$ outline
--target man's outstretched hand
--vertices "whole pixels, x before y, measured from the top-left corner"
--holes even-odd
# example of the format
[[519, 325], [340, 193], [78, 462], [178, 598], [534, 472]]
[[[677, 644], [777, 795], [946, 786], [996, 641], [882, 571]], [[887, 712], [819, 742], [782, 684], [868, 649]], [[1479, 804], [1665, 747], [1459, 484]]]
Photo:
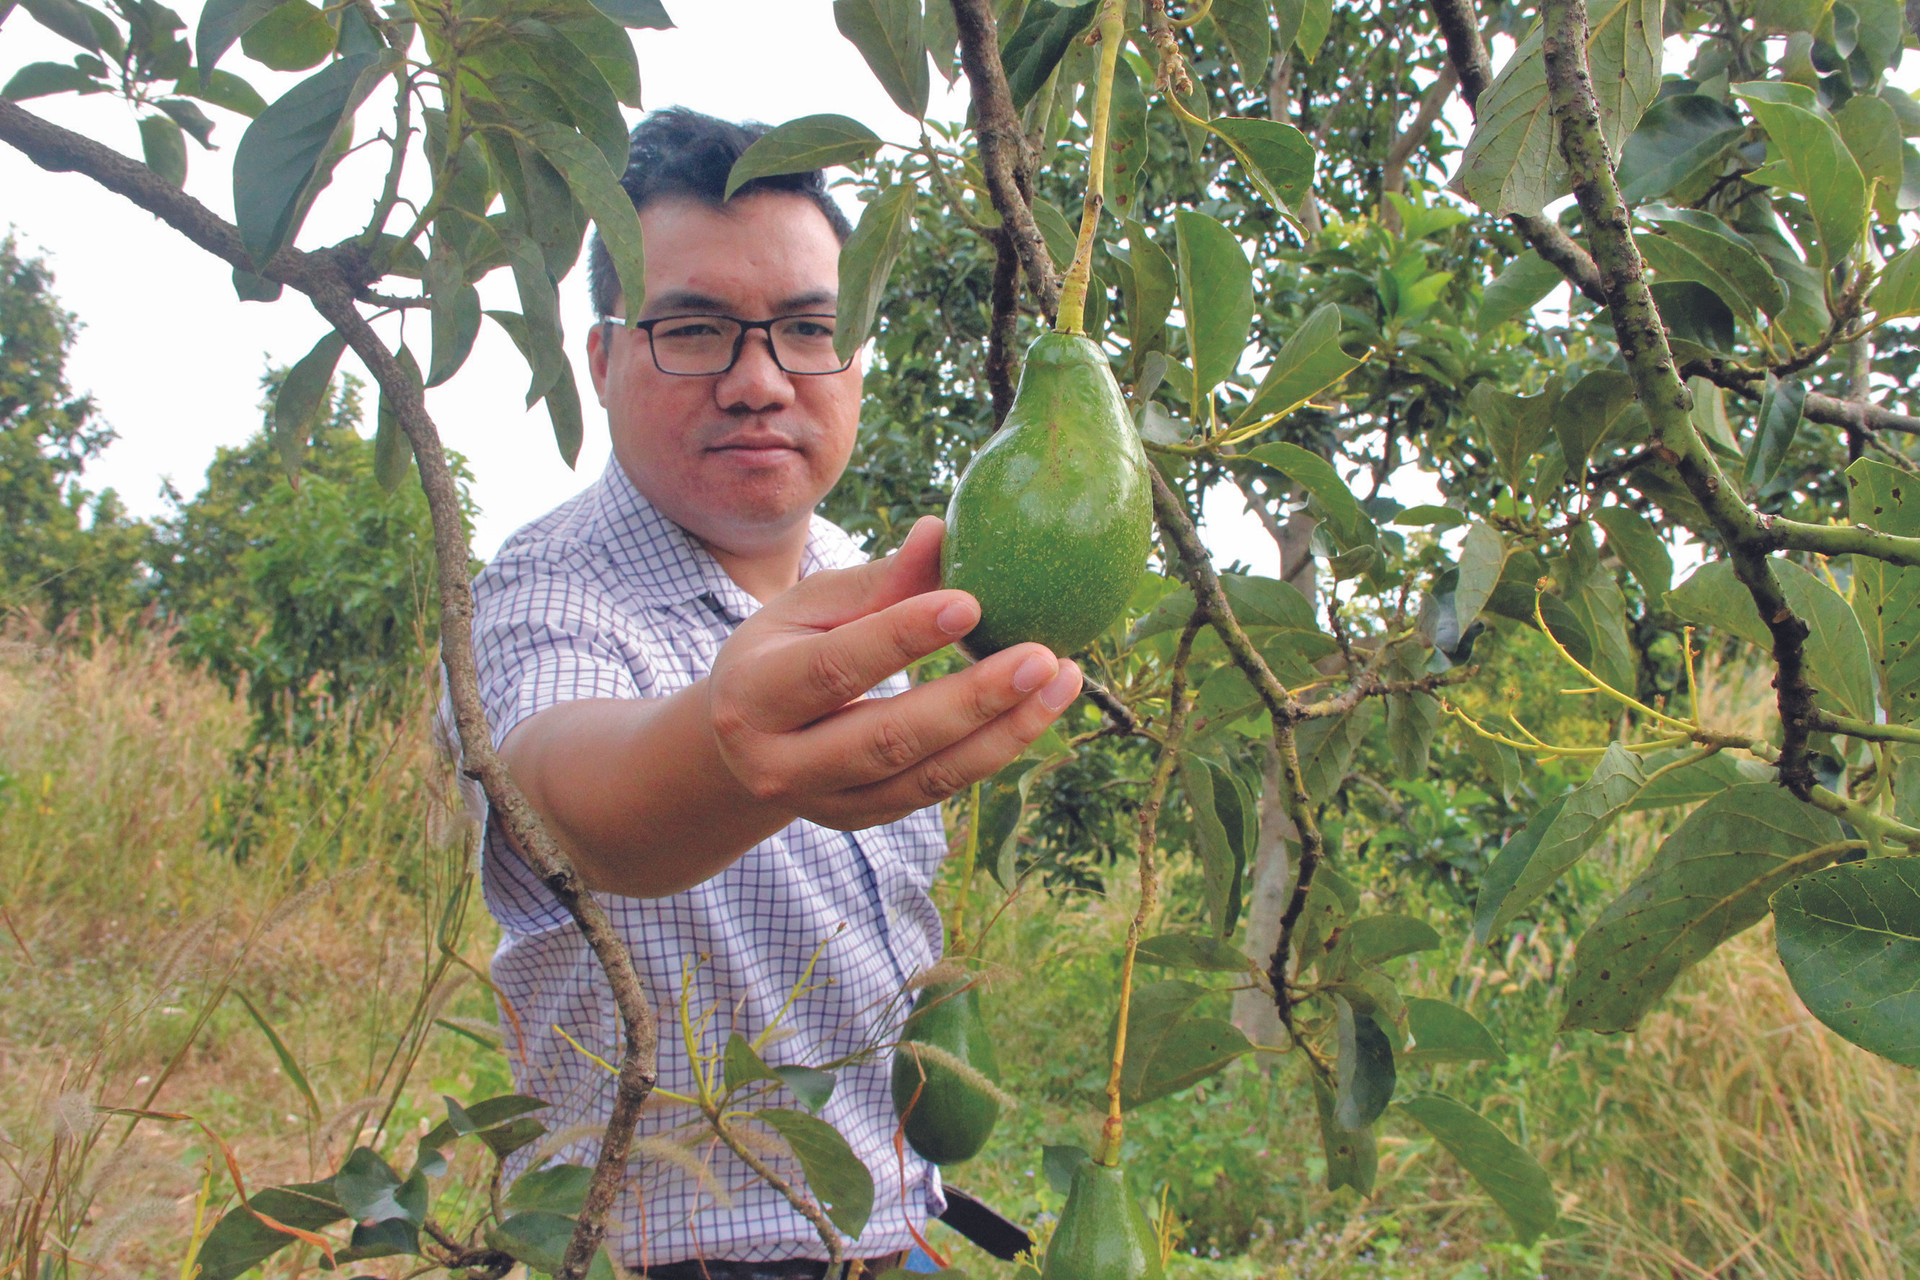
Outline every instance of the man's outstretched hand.
[[939, 801], [1009, 764], [1060, 715], [1081, 690], [1079, 668], [1037, 644], [1018, 645], [895, 697], [865, 698], [882, 681], [971, 631], [980, 617], [977, 601], [965, 592], [938, 588], [942, 522], [930, 516], [917, 522], [898, 552], [862, 567], [814, 574], [765, 606], [723, 645], [706, 685], [709, 720], [719, 752], [738, 783], [757, 800], [824, 825], [851, 831], [888, 822]]
[[705, 881], [798, 817], [846, 831], [884, 824], [939, 801], [1010, 763], [1070, 705], [1082, 685], [1078, 668], [1037, 644], [1022, 644], [894, 697], [865, 697], [879, 683], [972, 630], [980, 611], [970, 594], [937, 587], [942, 522], [923, 518], [894, 555], [854, 569], [817, 572], [765, 605], [722, 645], [711, 674], [678, 693], [658, 699], [583, 699], [550, 706], [518, 725], [501, 745], [505, 762], [594, 889], [637, 897], [663, 897]]

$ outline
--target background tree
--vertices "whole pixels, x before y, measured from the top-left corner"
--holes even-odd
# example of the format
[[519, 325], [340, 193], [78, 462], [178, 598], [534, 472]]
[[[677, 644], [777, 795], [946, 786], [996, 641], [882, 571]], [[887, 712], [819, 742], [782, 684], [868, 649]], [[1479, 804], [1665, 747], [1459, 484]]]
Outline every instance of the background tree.
[[52, 292], [53, 277], [43, 261], [23, 256], [12, 233], [0, 242], [0, 608], [24, 611], [51, 628], [81, 609], [96, 608], [105, 619], [121, 618], [137, 598], [144, 577], [145, 525], [128, 517], [113, 490], [91, 493], [79, 484], [79, 471], [115, 437], [88, 396], [74, 394], [66, 380], [65, 363], [79, 327], [76, 317], [60, 308]]

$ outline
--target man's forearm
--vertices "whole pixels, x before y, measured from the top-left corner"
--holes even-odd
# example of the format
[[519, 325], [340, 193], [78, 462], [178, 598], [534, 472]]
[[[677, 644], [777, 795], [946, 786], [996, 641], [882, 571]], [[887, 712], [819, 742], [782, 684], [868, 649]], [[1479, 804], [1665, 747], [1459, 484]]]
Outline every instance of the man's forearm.
[[709, 727], [705, 680], [669, 697], [649, 700], [587, 699], [552, 705], [513, 729], [501, 751], [518, 784], [551, 825], [592, 889], [634, 897], [665, 897], [711, 878], [756, 844], [788, 825], [796, 815], [755, 798], [741, 785], [718, 752]]

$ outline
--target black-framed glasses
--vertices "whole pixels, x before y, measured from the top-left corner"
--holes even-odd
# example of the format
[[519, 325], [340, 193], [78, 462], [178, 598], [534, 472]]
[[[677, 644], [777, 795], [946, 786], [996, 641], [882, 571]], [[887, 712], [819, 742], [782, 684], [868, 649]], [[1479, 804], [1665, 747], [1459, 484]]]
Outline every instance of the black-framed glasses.
[[[800, 314], [753, 321], [722, 315], [680, 315], [637, 321], [632, 327], [647, 333], [654, 363], [661, 372], [681, 376], [714, 376], [728, 372], [736, 363], [749, 330], [765, 330], [775, 364], [786, 373], [797, 375], [821, 375], [842, 372], [852, 364], [851, 357], [843, 358], [834, 350], [835, 316], [831, 314]], [[625, 324], [620, 317], [605, 317], [605, 324]]]

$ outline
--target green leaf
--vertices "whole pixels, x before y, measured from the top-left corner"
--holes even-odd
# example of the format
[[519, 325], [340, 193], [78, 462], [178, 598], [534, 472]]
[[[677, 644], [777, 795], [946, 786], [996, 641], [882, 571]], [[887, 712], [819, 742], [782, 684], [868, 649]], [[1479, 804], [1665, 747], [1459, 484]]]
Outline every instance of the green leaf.
[[1877, 97], [1857, 93], [1833, 113], [1833, 122], [1871, 189], [1874, 208], [1884, 220], [1891, 222], [1899, 218], [1898, 197], [1903, 181], [1903, 144], [1898, 120], [1889, 104]]
[[[1148, 159], [1149, 139], [1147, 128], [1149, 104], [1138, 74], [1126, 58], [1117, 59], [1109, 115], [1106, 163], [1106, 209], [1123, 218], [1132, 210], [1141, 175]], [[935, 4], [932, 9], [951, 14], [950, 6]]]
[[[575, 129], [591, 143], [591, 148], [579, 147], [576, 137], [574, 151], [596, 150], [616, 182], [628, 163], [629, 135], [614, 89], [589, 53], [563, 32], [544, 23], [521, 23], [516, 40], [495, 56], [504, 69], [490, 71], [486, 83], [499, 102], [483, 104], [473, 117], [479, 123], [503, 124], [546, 154], [549, 144], [535, 141], [528, 126], [535, 121], [562, 128], [572, 137]], [[604, 33], [624, 44], [623, 32], [603, 21]], [[546, 158], [564, 173], [557, 159]]]
[[[1633, 812], [1696, 804], [1716, 796], [1730, 787], [1756, 782], [1775, 782], [1777, 771], [1755, 760], [1735, 758], [1722, 752], [1700, 757], [1694, 748], [1670, 748], [1648, 753], [1643, 757], [1642, 766], [1650, 780], [1627, 810]], [[1666, 768], [1689, 756], [1698, 757], [1672, 768]]]
[[673, 29], [675, 25], [669, 16], [661, 0], [592, 0], [594, 8], [621, 26], [629, 28], [662, 30]]
[[[24, 66], [12, 76], [0, 90], [0, 98], [17, 101], [64, 92], [94, 93], [107, 91], [110, 86], [73, 65], [53, 62], [34, 62]], [[184, 150], [180, 158], [184, 167]]]
[[1192, 404], [1199, 407], [1216, 386], [1234, 372], [1245, 350], [1254, 310], [1251, 267], [1237, 239], [1221, 222], [1195, 211], [1180, 208], [1175, 214], [1181, 302], [1193, 364]]
[[1349, 1134], [1370, 1127], [1391, 1102], [1397, 1076], [1392, 1044], [1373, 1017], [1363, 1012], [1356, 1012], [1345, 997], [1333, 996], [1337, 1053], [1334, 1121], [1337, 1127]]
[[447, 236], [435, 236], [423, 277], [428, 296], [431, 325], [431, 345], [430, 366], [425, 385], [431, 387], [439, 385], [454, 375], [467, 359], [477, 335], [481, 319], [481, 304], [477, 290], [465, 281], [463, 265], [453, 251]]
[[1235, 921], [1230, 912], [1235, 905], [1232, 899], [1234, 887], [1244, 869], [1244, 853], [1228, 835], [1220, 818], [1215, 801], [1216, 776], [1206, 761], [1188, 752], [1181, 752], [1178, 769], [1182, 790], [1187, 801], [1193, 823], [1207, 909], [1217, 937], [1224, 939], [1231, 934]]
[[233, 169], [235, 215], [244, 247], [256, 266], [261, 266], [294, 237], [310, 191], [321, 171], [321, 163], [341, 132], [351, 130], [351, 115], [384, 73], [384, 64], [370, 54], [336, 60], [295, 86], [268, 107], [249, 126], [235, 151]]
[[1468, 408], [1485, 432], [1501, 471], [1516, 492], [1523, 489], [1534, 468], [1534, 461], [1552, 431], [1552, 414], [1561, 393], [1551, 382], [1546, 391], [1531, 397], [1515, 395], [1500, 390], [1489, 380], [1475, 385], [1467, 397]]
[[1019, 832], [1027, 796], [1039, 765], [1025, 760], [1015, 760], [983, 784], [981, 798], [979, 858], [1003, 889], [1011, 892], [1017, 884], [1016, 865]]
[[931, 88], [920, 0], [834, 0], [833, 13], [836, 29], [858, 49], [887, 94], [902, 111], [918, 119], [925, 118]]
[[1552, 413], [1551, 420], [1569, 470], [1577, 480], [1584, 477], [1588, 461], [1606, 440], [1625, 434], [1631, 422], [1640, 415], [1632, 378], [1624, 372], [1610, 369], [1598, 369], [1586, 374], [1560, 398]]
[[[245, 1206], [236, 1206], [225, 1213], [203, 1242], [196, 1259], [199, 1266], [198, 1280], [235, 1280], [283, 1248], [298, 1242], [295, 1237], [267, 1226]], [[320, 1181], [269, 1188], [250, 1196], [248, 1203], [253, 1210], [287, 1226], [314, 1232], [346, 1217], [346, 1212], [336, 1199], [331, 1178]]]
[[1505, 1214], [1522, 1243], [1528, 1245], [1555, 1226], [1557, 1219], [1556, 1199], [1547, 1173], [1530, 1153], [1510, 1140], [1497, 1126], [1466, 1106], [1442, 1094], [1428, 1093], [1397, 1103], [1399, 1110], [1424, 1127], [1474, 1178]]
[[594, 1170], [578, 1165], [564, 1164], [546, 1168], [529, 1170], [515, 1179], [505, 1195], [503, 1203], [506, 1207], [519, 1210], [531, 1210], [573, 1216], [581, 1211]]
[[1342, 1128], [1336, 1121], [1336, 1093], [1317, 1074], [1310, 1072], [1327, 1168], [1326, 1185], [1329, 1191], [1351, 1186], [1362, 1197], [1372, 1195], [1377, 1171], [1378, 1157], [1374, 1134], [1370, 1126], [1355, 1132]]
[[1588, 638], [1593, 652], [1584, 664], [1615, 690], [1632, 691], [1636, 677], [1636, 659], [1624, 624], [1625, 600], [1613, 572], [1601, 565], [1588, 527], [1573, 529], [1566, 540], [1566, 553], [1551, 562], [1562, 602]]
[[1439, 948], [1442, 944], [1438, 933], [1427, 923], [1411, 916], [1396, 914], [1368, 916], [1354, 921], [1343, 930], [1341, 940], [1353, 962], [1363, 965], [1376, 965], [1407, 954]]
[[139, 119], [139, 129], [142, 141], [143, 157], [147, 165], [157, 176], [177, 188], [183, 187], [186, 175], [187, 159], [182, 128], [167, 115], [148, 115]]
[[562, 372], [544, 395], [557, 449], [569, 468], [575, 468], [584, 436], [584, 422], [575, 374], [570, 360], [562, 353]]
[[1147, 351], [1164, 343], [1166, 321], [1177, 295], [1178, 280], [1173, 262], [1149, 236], [1142, 224], [1126, 218], [1122, 224], [1127, 236], [1128, 255], [1131, 269], [1129, 287], [1125, 299], [1134, 368], [1138, 370]]
[[1354, 752], [1370, 731], [1375, 715], [1372, 700], [1367, 700], [1337, 717], [1302, 722], [1296, 727], [1295, 735], [1303, 779], [1309, 795], [1317, 805], [1329, 801], [1345, 776]]
[[1920, 314], [1920, 243], [1909, 247], [1887, 265], [1868, 297], [1868, 305], [1874, 310], [1876, 322], [1882, 322]]
[[629, 315], [637, 315], [645, 300], [644, 249], [641, 226], [632, 202], [620, 184], [620, 175], [608, 166], [603, 154], [580, 134], [552, 121], [538, 120], [522, 123], [521, 133], [562, 177], [580, 206], [594, 222], [608, 250], [620, 282], [622, 302]]
[[98, 28], [91, 15], [97, 13], [77, 0], [20, 0], [20, 7], [43, 26], [71, 42], [94, 53], [103, 52]]
[[1248, 456], [1283, 473], [1310, 493], [1321, 508], [1328, 532], [1342, 551], [1353, 547], [1379, 545], [1379, 531], [1330, 462], [1314, 453], [1289, 442], [1274, 442], [1253, 450]]
[[[1862, 627], [1870, 658], [1875, 663], [1880, 679], [1880, 701], [1891, 724], [1920, 725], [1920, 626], [1920, 569], [1899, 567], [1871, 557], [1853, 557], [1854, 612]], [[1916, 489], [1916, 502], [1907, 505], [1904, 494], [1914, 485], [1909, 473], [1870, 459], [1859, 459], [1848, 468], [1849, 516], [1854, 523], [1893, 535], [1920, 536], [1920, 489]]]
[[1069, 7], [1046, 3], [1028, 5], [1017, 28], [1003, 43], [1001, 53], [1013, 106], [1020, 113], [1040, 91], [1066, 54], [1074, 39], [1082, 33], [1093, 19], [1099, 0], [1087, 0], [1080, 5]]
[[290, 476], [301, 466], [313, 426], [327, 402], [333, 372], [345, 347], [345, 338], [336, 331], [330, 331], [288, 371], [276, 396], [272, 411], [272, 432], [274, 444]]
[[1617, 175], [1624, 200], [1633, 207], [1670, 194], [1683, 205], [1698, 196], [1720, 175], [1728, 156], [1746, 134], [1746, 123], [1735, 110], [1718, 100], [1700, 94], [1677, 94], [1655, 101], [1625, 143]]
[[1300, 0], [1298, 25], [1294, 43], [1302, 55], [1311, 64], [1315, 61], [1332, 25], [1332, 0]]
[[881, 139], [863, 124], [841, 114], [817, 114], [796, 119], [776, 127], [757, 139], [743, 152], [730, 171], [724, 193], [728, 199], [743, 185], [758, 178], [805, 172], [834, 165], [845, 165], [869, 159], [884, 145]]
[[1550, 802], [1505, 845], [1483, 876], [1475, 913], [1475, 940], [1484, 945], [1499, 935], [1512, 920], [1546, 892], [1561, 875], [1588, 852], [1645, 784], [1638, 759], [1616, 742], [1610, 743], [1590, 778], [1567, 794]]
[[381, 1221], [397, 1217], [418, 1223], [415, 1207], [402, 1203], [403, 1179], [371, 1148], [362, 1146], [355, 1149], [332, 1180], [334, 1194], [349, 1217], [357, 1221]]
[[1592, 518], [1607, 534], [1607, 548], [1637, 580], [1648, 598], [1650, 608], [1662, 608], [1664, 598], [1671, 586], [1672, 562], [1670, 553], [1657, 532], [1646, 518], [1630, 508], [1611, 506], [1592, 511]]
[[1505, 1062], [1507, 1054], [1487, 1028], [1468, 1012], [1446, 1001], [1417, 997], [1407, 997], [1408, 1028], [1413, 1040], [1413, 1048], [1399, 1052], [1398, 1061], [1416, 1065], [1474, 1061]]
[[526, 1264], [530, 1269], [552, 1275], [561, 1269], [566, 1248], [576, 1226], [573, 1218], [546, 1210], [527, 1210], [510, 1215], [496, 1227], [487, 1227], [483, 1237], [488, 1246]]
[[1578, 941], [1564, 1027], [1613, 1033], [1633, 1029], [1685, 970], [1724, 941], [1763, 919], [1771, 893], [1786, 881], [1824, 866], [1844, 851], [1840, 823], [1771, 783], [1749, 783], [1724, 790], [1691, 813], [1621, 896], [1608, 905]]
[[[1811, 628], [1804, 647], [1808, 679], [1833, 707], [1849, 717], [1870, 721], [1875, 718], [1873, 667], [1862, 626], [1845, 600], [1823, 581], [1793, 561], [1776, 558], [1770, 561], [1788, 605]], [[1683, 619], [1743, 637], [1770, 653], [1773, 639], [1729, 561], [1717, 561], [1704, 566], [1668, 595], [1669, 607]]]
[[853, 233], [840, 250], [838, 309], [834, 339], [835, 350], [842, 359], [850, 358], [870, 334], [894, 264], [910, 239], [915, 202], [915, 187], [910, 181], [886, 186], [866, 206]]
[[[1173, 979], [1137, 987], [1131, 999], [1121, 1083], [1121, 1104], [1129, 1109], [1179, 1091], [1215, 1073], [1253, 1048], [1243, 1033], [1223, 1019], [1190, 1015], [1190, 1010], [1213, 991], [1188, 981]], [[1108, 1043], [1112, 1043], [1115, 1028], [1109, 1026]]]
[[1475, 331], [1484, 334], [1497, 325], [1524, 317], [1556, 287], [1566, 283], [1563, 273], [1533, 250], [1528, 250], [1507, 263], [1483, 292], [1474, 322]]
[[513, 313], [489, 312], [514, 339], [531, 366], [532, 377], [526, 398], [527, 408], [538, 402], [566, 371], [567, 360], [561, 340], [557, 287], [546, 266], [538, 245], [516, 228], [504, 222], [495, 226], [508, 256], [523, 311], [510, 322], [502, 318]]
[[1338, 305], [1328, 302], [1318, 306], [1283, 344], [1250, 401], [1235, 417], [1231, 425], [1237, 429], [1265, 419], [1286, 417], [1364, 362], [1348, 355], [1340, 345], [1341, 317]]
[[1754, 436], [1750, 443], [1746, 461], [1745, 482], [1750, 489], [1764, 489], [1771, 483], [1788, 454], [1801, 424], [1806, 391], [1804, 384], [1797, 381], [1783, 382], [1768, 374], [1760, 411], [1757, 415]]
[[1790, 882], [1772, 896], [1780, 960], [1801, 1000], [1814, 1015], [1852, 1043], [1904, 1066], [1920, 1066], [1920, 857], [1883, 857], [1842, 865]]
[[1634, 240], [1661, 280], [1691, 280], [1706, 286], [1744, 317], [1751, 320], [1756, 310], [1773, 317], [1786, 307], [1786, 290], [1750, 241], [1712, 215], [1696, 210], [1649, 205], [1637, 210], [1640, 217], [1654, 225], [1658, 234], [1638, 233]]
[[[384, 492], [392, 493], [405, 478], [412, 455], [408, 439], [400, 426], [397, 413], [383, 388], [380, 396], [375, 441], [374, 474]], [[418, 389], [422, 384], [417, 363], [403, 344], [395, 354], [406, 377]]]
[[280, 71], [304, 70], [319, 64], [333, 52], [338, 34], [320, 9], [306, 0], [283, 0], [249, 25], [239, 38], [247, 56], [273, 70]]
[[1794, 192], [1806, 199], [1816, 229], [1825, 264], [1838, 265], [1861, 236], [1866, 209], [1866, 183], [1861, 171], [1832, 122], [1809, 108], [1770, 99], [1753, 83], [1734, 86], [1732, 93], [1747, 104], [1768, 134], [1770, 162], [1748, 176], [1752, 181]]
[[322, 1122], [321, 1109], [310, 1083], [298, 1062], [272, 1026], [244, 992], [235, 988], [234, 992], [247, 1012], [266, 1038], [282, 1070], [307, 1104], [309, 1115], [315, 1124]]
[[[178, 98], [158, 99], [154, 104], [206, 149], [214, 149], [210, 139], [215, 123], [205, 115], [194, 102]], [[184, 168], [184, 154], [181, 161]]]
[[[1540, 214], [1544, 206], [1570, 189], [1555, 137], [1547, 93], [1542, 29], [1536, 25], [1480, 96], [1475, 127], [1454, 184], [1486, 212]], [[1657, 95], [1661, 77], [1662, 0], [1601, 0], [1589, 9], [1588, 57], [1603, 135], [1611, 155], [1619, 155], [1625, 139]]]
[[754, 1113], [754, 1118], [774, 1129], [787, 1143], [800, 1164], [808, 1186], [833, 1224], [850, 1237], [859, 1237], [873, 1210], [874, 1184], [870, 1173], [835, 1127], [804, 1112], [782, 1109], [772, 1109]]
[[1264, 119], [1232, 116], [1213, 119], [1211, 129], [1227, 143], [1250, 180], [1266, 199], [1290, 217], [1311, 192], [1317, 157], [1315, 149], [1304, 133], [1293, 125]]
[[1239, 69], [1241, 83], [1251, 89], [1263, 89], [1267, 83], [1267, 70], [1273, 54], [1271, 5], [1269, 0], [1215, 0], [1209, 12]]
[[1252, 967], [1249, 958], [1229, 942], [1202, 935], [1170, 934], [1144, 940], [1137, 946], [1136, 955], [1139, 962], [1177, 968], [1211, 972], [1245, 973]]

